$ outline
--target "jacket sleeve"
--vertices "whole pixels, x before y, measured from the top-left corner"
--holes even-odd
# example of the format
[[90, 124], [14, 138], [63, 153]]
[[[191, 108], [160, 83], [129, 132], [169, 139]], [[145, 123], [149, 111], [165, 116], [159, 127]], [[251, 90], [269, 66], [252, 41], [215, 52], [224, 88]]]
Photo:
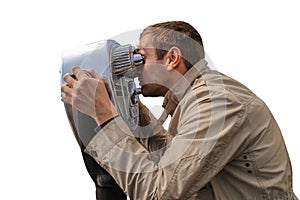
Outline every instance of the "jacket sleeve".
[[[143, 200], [148, 199], [187, 199], [206, 185], [232, 158], [237, 149], [243, 142], [246, 136], [241, 137], [237, 140], [230, 140], [236, 135], [239, 128], [244, 120], [245, 106], [235, 102], [238, 102], [233, 95], [215, 94], [214, 100], [206, 94], [199, 92], [194, 99], [192, 96], [180, 102], [177, 113], [179, 113], [177, 128], [169, 128], [170, 134], [176, 133], [170, 143], [162, 148], [164, 152], [158, 162], [154, 160], [151, 152], [137, 141], [125, 123], [121, 118], [116, 118], [108, 124], [94, 137], [84, 151], [90, 155], [104, 168], [110, 173], [119, 185], [131, 199], [135, 200], [139, 199]], [[234, 146], [231, 141], [235, 142]]]
[[154, 152], [164, 147], [169, 143], [172, 138], [170, 134], [165, 130], [162, 124], [160, 124], [150, 111], [145, 105], [141, 104], [140, 107], [139, 113], [140, 117], [139, 129], [139, 134], [140, 134], [137, 139], [143, 146], [151, 152]]

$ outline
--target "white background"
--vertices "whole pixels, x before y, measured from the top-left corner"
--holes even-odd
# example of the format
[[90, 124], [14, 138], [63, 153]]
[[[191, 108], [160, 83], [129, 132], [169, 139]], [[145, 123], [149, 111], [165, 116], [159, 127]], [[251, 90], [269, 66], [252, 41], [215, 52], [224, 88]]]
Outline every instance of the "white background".
[[[206, 50], [218, 70], [242, 82], [266, 102], [273, 113], [282, 131], [291, 158], [294, 174], [294, 191], [300, 196], [300, 178], [299, 143], [300, 105], [299, 96], [299, 59], [300, 35], [299, 24], [300, 14], [298, 1], [286, 0], [263, 0], [241, 1], [236, 0], [216, 1], [212, 0], [202, 1], [154, 1], [123, 1], [63, 0], [57, 1], [27, 0], [11, 0], [0, 2], [0, 83], [1, 91], [0, 106], [1, 121], [0, 132], [1, 136], [0, 155], [0, 199], [62, 200], [69, 199], [95, 199], [94, 186], [85, 169], [79, 150], [68, 123], [60, 97], [60, 73], [61, 55], [63, 50], [104, 39], [107, 39], [130, 30], [143, 28], [150, 24], [170, 20], [183, 20], [192, 24], [202, 35]], [[156, 105], [147, 104], [150, 108]]]

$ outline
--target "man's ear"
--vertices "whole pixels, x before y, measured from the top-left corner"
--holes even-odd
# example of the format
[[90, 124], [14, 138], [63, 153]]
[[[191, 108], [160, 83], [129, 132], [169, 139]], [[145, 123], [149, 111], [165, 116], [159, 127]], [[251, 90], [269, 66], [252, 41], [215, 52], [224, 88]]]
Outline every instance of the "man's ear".
[[167, 70], [171, 70], [176, 69], [179, 65], [182, 59], [182, 54], [179, 48], [177, 47], [171, 47], [166, 55], [167, 56], [166, 60]]

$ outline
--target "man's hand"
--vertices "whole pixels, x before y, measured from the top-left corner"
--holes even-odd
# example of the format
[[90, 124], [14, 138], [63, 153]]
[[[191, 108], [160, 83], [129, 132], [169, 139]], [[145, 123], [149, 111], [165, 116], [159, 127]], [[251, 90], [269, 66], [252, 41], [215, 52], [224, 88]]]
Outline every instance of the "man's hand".
[[72, 68], [73, 75], [65, 74], [63, 78], [66, 84], [62, 85], [61, 89], [64, 94], [64, 99], [73, 106], [81, 112], [94, 118], [96, 122], [100, 125], [104, 123], [113, 117], [117, 116], [117, 112], [110, 99], [105, 84], [105, 80], [97, 75], [97, 73], [93, 70], [82, 70], [80, 67], [76, 66]]

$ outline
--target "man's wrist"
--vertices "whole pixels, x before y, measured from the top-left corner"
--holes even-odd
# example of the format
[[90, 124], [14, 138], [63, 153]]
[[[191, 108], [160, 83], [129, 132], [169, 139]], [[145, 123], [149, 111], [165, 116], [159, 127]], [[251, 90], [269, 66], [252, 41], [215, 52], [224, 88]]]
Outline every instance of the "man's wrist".
[[113, 120], [118, 117], [120, 116], [118, 115], [116, 115], [112, 117], [106, 121], [101, 124], [99, 124], [97, 125], [99, 126], [94, 129], [95, 133], [97, 133], [104, 127]]
[[97, 108], [95, 108], [96, 112], [95, 121], [96, 121], [98, 126], [100, 126], [104, 123], [112, 118], [116, 117], [118, 114], [117, 110], [116, 109], [113, 105], [114, 104], [110, 103], [110, 106], [106, 106], [106, 108], [99, 109], [97, 112]]

